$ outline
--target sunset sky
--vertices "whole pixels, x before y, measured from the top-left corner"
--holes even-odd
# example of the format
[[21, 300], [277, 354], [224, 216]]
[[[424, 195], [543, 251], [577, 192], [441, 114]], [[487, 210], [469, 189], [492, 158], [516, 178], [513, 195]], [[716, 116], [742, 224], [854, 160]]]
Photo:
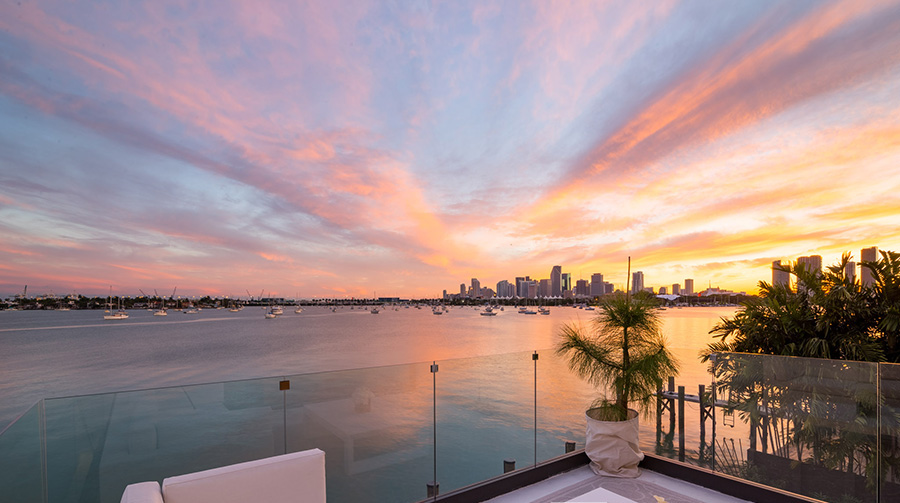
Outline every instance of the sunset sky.
[[139, 294], [138, 289], [188, 295], [270, 295], [313, 297], [435, 297], [477, 277], [485, 287], [519, 275], [546, 279], [556, 263], [578, 280], [599, 272], [616, 285], [624, 285], [627, 256], [654, 288], [694, 278], [696, 289], [709, 285], [755, 293], [758, 280], [771, 281], [771, 261], [819, 253], [827, 264], [867, 246], [900, 251], [900, 1], [860, 1], [446, 2], [233, 1], [67, 2], [20, 0], [0, 3], [0, 294], [28, 293]]

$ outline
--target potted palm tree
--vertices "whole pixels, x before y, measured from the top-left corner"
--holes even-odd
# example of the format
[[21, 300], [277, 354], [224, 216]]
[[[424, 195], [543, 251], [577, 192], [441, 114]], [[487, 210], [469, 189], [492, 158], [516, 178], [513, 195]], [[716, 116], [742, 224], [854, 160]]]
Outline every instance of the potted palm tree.
[[653, 299], [642, 296], [633, 297], [628, 294], [614, 294], [604, 298], [591, 327], [587, 330], [579, 324], [569, 324], [562, 327], [556, 353], [567, 358], [570, 369], [605, 392], [586, 412], [587, 429], [585, 451], [591, 460], [591, 466], [596, 474], [620, 477], [637, 477], [640, 473], [638, 463], [644, 458], [638, 440], [638, 413], [631, 405], [638, 405], [648, 417], [652, 399], [660, 388], [665, 377], [677, 375], [679, 363], [666, 347], [666, 341], [661, 332], [661, 323]]

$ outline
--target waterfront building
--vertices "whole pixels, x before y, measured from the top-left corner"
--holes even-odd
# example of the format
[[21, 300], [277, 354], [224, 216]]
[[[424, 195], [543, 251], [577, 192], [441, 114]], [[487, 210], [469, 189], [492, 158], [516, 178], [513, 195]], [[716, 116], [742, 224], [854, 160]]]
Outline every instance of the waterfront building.
[[527, 297], [527, 289], [526, 282], [531, 280], [529, 276], [523, 277], [516, 277], [516, 295], [519, 297]]
[[[860, 258], [862, 262], [874, 262], [878, 261], [878, 248], [874, 246], [873, 247], [865, 248], [861, 250]], [[870, 286], [873, 282], [873, 277], [871, 271], [867, 268], [861, 266], [860, 275], [861, 284], [864, 286]]]
[[675, 295], [681, 295], [681, 291], [680, 284], [676, 283], [672, 285], [672, 294]]
[[797, 259], [797, 264], [803, 266], [807, 271], [811, 271], [815, 272], [820, 277], [822, 273], [822, 257], [819, 255], [812, 255], [810, 256], [802, 256]]
[[465, 297], [466, 295], [466, 285], [462, 283], [460, 285], [460, 289], [459, 296], [461, 297]]
[[516, 295], [514, 287], [510, 284], [508, 280], [502, 280], [496, 284], [496, 290], [497, 288], [496, 295], [499, 297], [512, 297]]
[[644, 275], [642, 271], [637, 271], [632, 274], [632, 285], [631, 292], [636, 293], [644, 291]]
[[772, 262], [772, 286], [781, 285], [790, 286], [790, 274], [786, 271], [782, 270], [782, 264], [781, 260], [777, 260]]
[[538, 282], [534, 280], [527, 280], [523, 283], [525, 290], [526, 298], [537, 298], [538, 294]]
[[571, 273], [562, 273], [561, 278], [562, 283], [561, 288], [564, 291], [572, 291], [572, 282]]
[[590, 294], [592, 297], [601, 296], [605, 294], [604, 287], [603, 275], [599, 273], [595, 273], [591, 275], [590, 286]]
[[582, 296], [588, 296], [590, 293], [588, 281], [583, 279], [576, 280], [575, 293], [575, 297]]
[[550, 290], [551, 288], [550, 296], [561, 297], [562, 293], [562, 275], [561, 266], [556, 265], [552, 267], [550, 281]]
[[[810, 256], [802, 256], [797, 259], [797, 266], [805, 269], [805, 270], [813, 273], [818, 277], [822, 277], [822, 257], [818, 255], [812, 255]], [[798, 291], [810, 291], [798, 278], [797, 285]]]
[[694, 292], [694, 280], [692, 279], [685, 279], [684, 282], [684, 288], [682, 292], [682, 295], [688, 296], [692, 296]]
[[853, 261], [848, 261], [844, 269], [844, 274], [846, 279], [852, 283], [856, 283], [856, 268], [857, 264]]
[[539, 281], [538, 294], [539, 297], [552, 297], [552, 283], [550, 279], [542, 279]]
[[476, 298], [481, 296], [481, 291], [480, 282], [477, 278], [473, 278], [472, 277], [471, 282], [472, 298]]

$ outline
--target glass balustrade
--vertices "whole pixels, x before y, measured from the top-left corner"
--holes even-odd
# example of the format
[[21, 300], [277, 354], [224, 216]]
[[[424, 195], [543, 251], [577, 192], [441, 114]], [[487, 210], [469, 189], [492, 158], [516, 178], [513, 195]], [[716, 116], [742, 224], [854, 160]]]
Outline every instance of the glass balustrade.
[[5, 500], [26, 503], [42, 503], [45, 490], [45, 482], [43, 478], [45, 471], [42, 467], [42, 454], [41, 415], [43, 404], [38, 402], [0, 433], [0, 492]]
[[[22, 502], [118, 502], [126, 485], [317, 447], [325, 451], [328, 500], [332, 502], [416, 502], [530, 466], [584, 447], [584, 412], [599, 393], [569, 370], [566, 361], [549, 350], [489, 356], [42, 400], [0, 433], [0, 492]], [[718, 354], [708, 383], [691, 383], [680, 400], [677, 386], [661, 396], [641, 418], [641, 445], [644, 451], [828, 501], [896, 501], [900, 494], [900, 365], [739, 354]]]

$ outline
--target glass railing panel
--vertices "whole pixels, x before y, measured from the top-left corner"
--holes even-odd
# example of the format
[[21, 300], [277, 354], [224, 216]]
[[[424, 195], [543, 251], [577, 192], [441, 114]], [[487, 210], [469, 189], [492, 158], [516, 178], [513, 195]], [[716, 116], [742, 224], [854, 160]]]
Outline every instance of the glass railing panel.
[[538, 419], [538, 462], [545, 461], [565, 454], [569, 442], [569, 449], [577, 450], [584, 448], [585, 432], [586, 427], [585, 412], [597, 396], [597, 391], [568, 368], [567, 360], [556, 355], [552, 349], [539, 350], [537, 383], [538, 387], [537, 413]]
[[438, 361], [436, 409], [437, 407], [437, 480], [442, 494], [500, 475], [512, 467], [507, 461], [514, 461], [517, 469], [533, 465], [536, 459], [535, 444], [535, 388], [534, 383], [535, 363], [532, 352], [489, 356], [467, 359]]
[[317, 447], [326, 453], [326, 478], [327, 498], [329, 502], [415, 502], [427, 497], [427, 485], [434, 477], [433, 385], [428, 363], [414, 364], [290, 376], [290, 390], [285, 393], [287, 428], [282, 432], [289, 453]]
[[0, 433], [0, 492], [2, 500], [26, 503], [39, 503], [43, 501], [43, 491], [40, 416], [41, 403], [37, 403]]
[[880, 443], [878, 472], [880, 476], [880, 501], [884, 502], [895, 501], [900, 501], [900, 364], [881, 364], [879, 367], [881, 403], [880, 423]]
[[734, 429], [718, 427], [714, 468], [719, 471], [826, 501], [878, 501], [875, 490], [877, 483], [877, 365], [872, 363], [762, 355], [719, 354], [716, 363], [716, 379], [733, 415]]
[[279, 379], [259, 379], [46, 400], [46, 439], [48, 494], [50, 502], [119, 502], [125, 486], [131, 483], [155, 480], [161, 482], [164, 478], [266, 457], [282, 453], [284, 446], [279, 435], [283, 418], [283, 394], [279, 389]]

